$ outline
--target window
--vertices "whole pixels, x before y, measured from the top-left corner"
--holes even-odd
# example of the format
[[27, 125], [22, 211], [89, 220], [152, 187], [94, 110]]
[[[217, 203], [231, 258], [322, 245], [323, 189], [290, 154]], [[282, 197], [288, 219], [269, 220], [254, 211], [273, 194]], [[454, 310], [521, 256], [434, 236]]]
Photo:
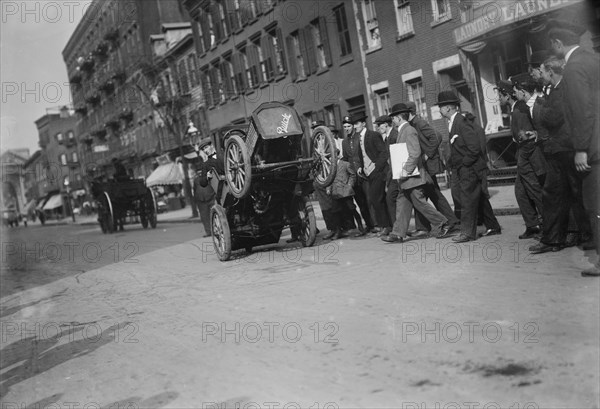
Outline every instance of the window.
[[74, 142], [75, 140], [73, 131], [68, 131], [67, 134], [67, 138], [68, 142]]
[[251, 63], [255, 68], [254, 70], [256, 73], [258, 83], [262, 83], [266, 81], [267, 78], [272, 78], [272, 66], [271, 59], [266, 57], [265, 50], [262, 49], [261, 44], [262, 43], [260, 38], [255, 38], [252, 42], [250, 49], [251, 59], [250, 57]]
[[327, 35], [327, 28], [325, 22], [325, 18], [322, 17], [312, 22], [310, 27], [310, 31], [315, 50], [316, 60], [315, 62], [318, 69], [322, 69], [327, 68], [328, 65], [331, 65], [331, 59]]
[[451, 14], [449, 0], [431, 0], [432, 4], [433, 18], [435, 22], [446, 20], [451, 18]]
[[56, 139], [58, 143], [63, 143], [64, 140], [63, 135], [62, 133], [57, 133], [56, 135]]
[[207, 48], [205, 41], [205, 35], [203, 25], [201, 24], [202, 16], [200, 16], [200, 20], [199, 20], [195, 22], [197, 30], [198, 39], [198, 43], [201, 55], [205, 53]]
[[[280, 75], [285, 74], [286, 70], [285, 63], [285, 59], [284, 55], [282, 37], [280, 28], [276, 27], [269, 30], [263, 38], [264, 43], [263, 48], [267, 54], [267, 58], [271, 60], [270, 64], [273, 70], [273, 75]], [[271, 77], [267, 77], [268, 81], [272, 79]]]
[[375, 91], [377, 106], [379, 115], [389, 115], [391, 108], [389, 90], [388, 88], [384, 88]]
[[307, 74], [305, 67], [305, 61], [301, 49], [300, 37], [300, 33], [301, 32], [297, 31], [293, 33], [288, 38], [288, 46], [290, 53], [290, 67], [293, 67], [293, 71], [292, 76], [293, 79], [301, 78], [305, 78]]
[[258, 57], [258, 53], [254, 45], [250, 44], [249, 46], [241, 50], [241, 60], [243, 69], [245, 74], [246, 82], [248, 88], [252, 88], [257, 87], [260, 81], [259, 72]]
[[363, 0], [362, 4], [363, 14], [366, 26], [367, 40], [368, 48], [375, 48], [381, 46], [381, 42], [378, 24], [375, 7], [375, 0]]
[[67, 158], [66, 154], [61, 154], [59, 157], [59, 161], [61, 165], [67, 165]]
[[178, 92], [179, 96], [189, 93], [189, 84], [188, 80], [187, 69], [185, 60], [181, 60], [178, 65], [178, 82], [177, 80], [178, 88]]
[[414, 102], [416, 106], [416, 113], [425, 119], [428, 117], [427, 112], [427, 108], [423, 86], [422, 78], [418, 78], [407, 83], [408, 93], [409, 100]]
[[229, 22], [227, 18], [227, 13], [224, 6], [222, 2], [218, 2], [217, 5], [219, 13], [219, 20], [220, 24], [219, 25], [221, 29], [221, 34], [219, 38], [222, 39], [227, 38], [229, 35]]
[[214, 67], [215, 74], [214, 72], [216, 82], [214, 85], [218, 91], [218, 92], [215, 98], [220, 104], [226, 102], [226, 95], [225, 91], [226, 87], [224, 81], [225, 77], [222, 72], [223, 66], [221, 63], [219, 66]]
[[335, 17], [339, 43], [340, 42], [341, 56], [345, 56], [352, 53], [350, 38], [350, 33], [348, 28], [348, 24], [344, 4], [334, 10]]
[[398, 38], [402, 37], [406, 35], [414, 33], [412, 18], [409, 2], [406, 0], [394, 0], [396, 7], [396, 16], [398, 31]]
[[78, 161], [78, 157], [76, 152], [72, 152], [72, 162], [77, 163]]
[[212, 86], [209, 73], [209, 70], [206, 68], [201, 71], [200, 77], [205, 98], [207, 106], [214, 106], [213, 99]]
[[238, 95], [238, 88], [237, 84], [235, 80], [235, 76], [232, 62], [231, 61], [231, 56], [227, 56], [223, 61], [221, 65], [221, 71], [222, 75], [225, 85], [225, 89], [226, 97], [230, 98], [234, 97]]
[[191, 86], [193, 88], [197, 86], [198, 86], [198, 77], [197, 73], [196, 64], [195, 54], [192, 54], [188, 56], [188, 69]]

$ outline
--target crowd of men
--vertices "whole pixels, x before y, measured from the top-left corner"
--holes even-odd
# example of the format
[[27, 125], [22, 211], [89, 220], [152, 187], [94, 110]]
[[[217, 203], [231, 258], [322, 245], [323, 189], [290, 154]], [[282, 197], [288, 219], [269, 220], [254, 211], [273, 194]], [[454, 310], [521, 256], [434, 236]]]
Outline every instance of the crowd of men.
[[[441, 115], [448, 120], [449, 157], [444, 157], [442, 139], [429, 123], [418, 115], [412, 102], [403, 102], [393, 105], [390, 113], [375, 120], [376, 130], [367, 129], [365, 113], [343, 118], [344, 135], [339, 144], [341, 161], [349, 163], [340, 172], [340, 179], [352, 185], [352, 190], [340, 191], [341, 182], [324, 191], [316, 190], [327, 227], [331, 232], [326, 238], [334, 240], [356, 225], [360, 231], [355, 235], [376, 234], [387, 243], [403, 242], [409, 238], [434, 236], [440, 239], [452, 236], [453, 242], [462, 243], [477, 239], [477, 223], [485, 224], [485, 229], [479, 236], [501, 235], [501, 228], [490, 205], [487, 184], [487, 162], [485, 131], [475, 122], [473, 114], [460, 112], [460, 99], [451, 91], [439, 92], [437, 104]], [[537, 238], [539, 242], [528, 249], [533, 253], [556, 252], [570, 246], [581, 245], [598, 253], [600, 162], [599, 146], [600, 134], [600, 101], [599, 83], [600, 60], [597, 55], [579, 47], [579, 41], [585, 29], [565, 21], [549, 22], [548, 37], [552, 51], [538, 51], [531, 54], [528, 71], [499, 82], [496, 89], [501, 103], [510, 107], [512, 136], [518, 146], [515, 194], [526, 228], [520, 239]], [[441, 192], [436, 177], [445, 167], [451, 172], [451, 189], [454, 211]], [[396, 149], [393, 144], [404, 144], [408, 155], [397, 175], [392, 174]], [[600, 261], [596, 261], [593, 267], [583, 271], [582, 276], [600, 276]], [[408, 231], [413, 209], [416, 230]], [[361, 218], [355, 209], [351, 196], [359, 209]]]

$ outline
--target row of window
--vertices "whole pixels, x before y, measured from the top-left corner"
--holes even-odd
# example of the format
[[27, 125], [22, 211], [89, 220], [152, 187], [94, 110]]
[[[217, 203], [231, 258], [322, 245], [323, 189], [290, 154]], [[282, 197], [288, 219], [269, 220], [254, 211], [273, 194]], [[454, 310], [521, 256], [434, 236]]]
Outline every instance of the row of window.
[[75, 142], [75, 139], [73, 131], [68, 131], [65, 139], [62, 132], [57, 133], [55, 136], [55, 138], [58, 143], [62, 143], [66, 141], [67, 143]]
[[[65, 165], [65, 167], [68, 163], [68, 158], [67, 154], [63, 153], [64, 154], [60, 154], [58, 158], [61, 165]], [[76, 152], [72, 152], [71, 155], [71, 162], [73, 163], [77, 163], [78, 161], [78, 156]]]

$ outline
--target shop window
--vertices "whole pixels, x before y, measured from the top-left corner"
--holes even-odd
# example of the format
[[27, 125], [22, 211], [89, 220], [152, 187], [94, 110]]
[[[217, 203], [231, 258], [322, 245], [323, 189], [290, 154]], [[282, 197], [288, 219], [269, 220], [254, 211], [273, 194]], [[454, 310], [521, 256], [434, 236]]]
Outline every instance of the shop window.
[[362, 5], [362, 10], [365, 23], [366, 27], [367, 43], [369, 49], [376, 48], [381, 46], [381, 42], [378, 22], [375, 7], [375, 0], [363, 0]]
[[416, 109], [416, 113], [425, 119], [428, 117], [427, 112], [427, 108], [424, 90], [423, 83], [421, 78], [417, 78], [406, 83], [408, 91], [408, 99], [415, 103]]
[[396, 16], [398, 33], [397, 34], [399, 39], [403, 37], [414, 33], [411, 10], [410, 9], [410, 3], [406, 0], [394, 0], [396, 12]]
[[352, 53], [350, 35], [347, 18], [344, 5], [342, 5], [334, 10], [336, 25], [340, 47], [342, 57], [348, 55]]
[[431, 0], [432, 6], [433, 18], [434, 22], [439, 22], [447, 20], [451, 18], [451, 13], [450, 4], [449, 0]]

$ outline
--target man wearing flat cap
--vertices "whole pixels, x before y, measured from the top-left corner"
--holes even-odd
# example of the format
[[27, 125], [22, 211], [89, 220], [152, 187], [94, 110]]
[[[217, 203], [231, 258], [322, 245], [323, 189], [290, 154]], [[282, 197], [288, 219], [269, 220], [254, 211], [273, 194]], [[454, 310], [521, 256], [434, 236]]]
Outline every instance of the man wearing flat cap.
[[526, 227], [525, 232], [519, 235], [519, 239], [527, 239], [537, 237], [541, 234], [541, 226], [543, 218], [542, 188], [546, 171], [546, 165], [538, 138], [538, 131], [533, 124], [532, 115], [533, 106], [537, 98], [535, 91], [537, 84], [527, 72], [512, 77], [514, 93], [518, 101], [515, 105], [511, 114], [511, 127], [513, 138], [518, 145], [517, 158], [517, 176], [515, 182], [515, 196]]
[[370, 206], [373, 211], [373, 216], [380, 229], [380, 235], [386, 235], [390, 233], [391, 227], [387, 208], [385, 187], [387, 174], [389, 166], [388, 161], [388, 149], [380, 133], [366, 129], [366, 123], [367, 115], [364, 113], [353, 115], [352, 120], [355, 131], [360, 137], [360, 145], [362, 156], [362, 168], [359, 168], [357, 174], [366, 178], [368, 182], [368, 199]]
[[[583, 49], [579, 46], [580, 38], [585, 31], [585, 27], [565, 21], [555, 20], [548, 23], [549, 28], [548, 35], [553, 53], [566, 61], [561, 84], [563, 91], [566, 124], [570, 130], [570, 134], [575, 152], [574, 162], [576, 168], [583, 180], [583, 196], [585, 208], [588, 212], [596, 247], [596, 251], [600, 256], [600, 202], [598, 185], [600, 187], [600, 75], [599, 71], [600, 61], [598, 55]], [[600, 276], [600, 257], [593, 267], [582, 272], [584, 276]]]
[[[342, 121], [344, 132], [344, 138], [342, 142], [342, 152], [343, 160], [349, 162], [353, 170], [357, 173], [359, 169], [363, 167], [363, 161], [362, 152], [360, 146], [360, 136], [355, 132], [351, 117], [347, 115], [343, 117]], [[374, 222], [370, 212], [367, 194], [367, 181], [363, 174], [362, 177], [355, 178], [354, 193], [355, 191], [354, 199], [360, 210], [361, 215], [364, 221], [365, 231], [356, 234], [356, 236], [362, 236], [374, 230]]]
[[500, 234], [500, 230], [498, 222], [493, 213], [491, 205], [486, 197], [482, 197], [482, 184], [483, 172], [487, 167], [486, 159], [481, 149], [480, 140], [475, 131], [466, 121], [459, 111], [460, 101], [453, 91], [443, 91], [438, 94], [438, 103], [440, 114], [449, 121], [449, 136], [451, 147], [451, 154], [449, 163], [452, 170], [452, 176], [457, 178], [460, 194], [460, 202], [462, 207], [461, 216], [461, 234], [452, 240], [457, 243], [468, 242], [476, 239], [477, 235], [476, 231], [477, 227], [478, 207], [483, 205], [483, 221], [487, 229], [484, 235]]

